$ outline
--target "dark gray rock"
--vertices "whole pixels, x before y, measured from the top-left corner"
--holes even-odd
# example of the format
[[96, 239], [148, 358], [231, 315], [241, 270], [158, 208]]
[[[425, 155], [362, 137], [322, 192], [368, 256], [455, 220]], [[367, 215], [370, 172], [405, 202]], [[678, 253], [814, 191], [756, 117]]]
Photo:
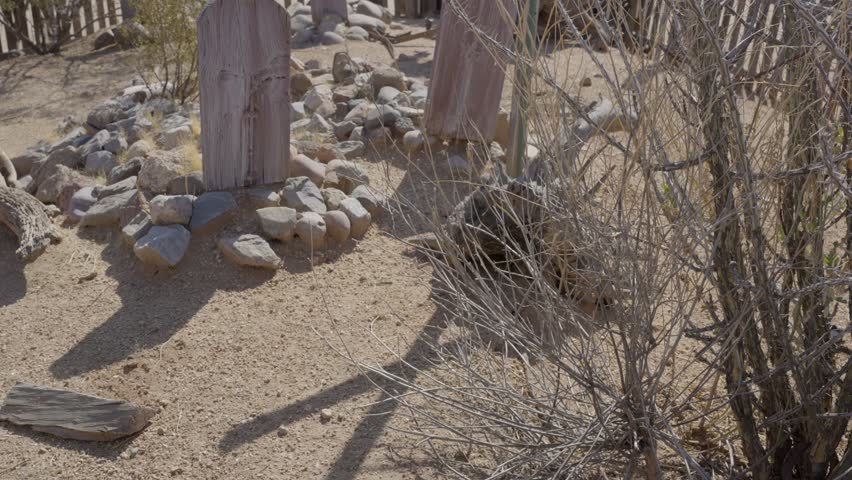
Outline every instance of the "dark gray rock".
[[137, 201], [138, 191], [134, 189], [129, 191], [107, 197], [101, 199], [88, 210], [83, 216], [81, 220], [81, 226], [105, 226], [118, 224], [120, 220], [122, 209], [131, 206], [133, 202]]
[[175, 267], [184, 256], [190, 243], [191, 235], [187, 229], [180, 225], [171, 225], [167, 226], [152, 226], [148, 232], [137, 241], [134, 247], [134, 253], [142, 262], [162, 268]]
[[198, 196], [206, 191], [202, 171], [195, 171], [186, 175], [180, 176], [169, 182], [167, 189], [167, 193], [170, 195], [194, 195]]
[[189, 224], [193, 213], [193, 204], [195, 197], [191, 195], [159, 195], [150, 200], [150, 213], [152, 222], [156, 225], [167, 225], [176, 224], [185, 225]]
[[97, 198], [101, 199], [136, 189], [136, 176], [132, 176], [125, 179], [105, 187], [99, 189], [97, 193]]
[[128, 222], [129, 223], [122, 228], [121, 234], [128, 246], [133, 247], [139, 239], [145, 236], [153, 226], [153, 223], [148, 213], [143, 211], [139, 213]]
[[113, 168], [110, 172], [107, 179], [107, 183], [111, 185], [112, 184], [117, 183], [131, 177], [136, 177], [141, 169], [143, 161], [142, 157], [137, 157]]
[[209, 192], [203, 194], [196, 199], [193, 206], [192, 218], [190, 224], [190, 229], [193, 234], [206, 234], [221, 227], [231, 219], [237, 208], [237, 204], [232, 194], [227, 192]]
[[292, 177], [287, 179], [283, 191], [284, 202], [288, 206], [300, 212], [306, 212], [325, 213], [327, 209], [321, 193], [319, 189], [308, 177], [303, 176], [301, 177]]
[[223, 255], [231, 261], [241, 266], [260, 268], [274, 270], [279, 267], [281, 260], [271, 248], [266, 240], [256, 235], [250, 234], [246, 234], [235, 237], [230, 236], [221, 238], [217, 243], [218, 246]]
[[256, 211], [263, 233], [269, 237], [281, 241], [286, 242], [292, 240], [295, 230], [298, 215], [295, 209], [287, 207], [271, 207], [267, 208], [261, 208]]

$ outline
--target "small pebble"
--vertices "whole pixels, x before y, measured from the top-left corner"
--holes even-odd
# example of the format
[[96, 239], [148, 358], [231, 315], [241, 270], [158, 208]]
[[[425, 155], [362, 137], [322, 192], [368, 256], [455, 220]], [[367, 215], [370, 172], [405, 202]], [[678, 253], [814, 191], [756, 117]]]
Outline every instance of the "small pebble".
[[324, 424], [330, 422], [333, 418], [333, 413], [331, 409], [322, 409], [320, 413], [320, 421]]

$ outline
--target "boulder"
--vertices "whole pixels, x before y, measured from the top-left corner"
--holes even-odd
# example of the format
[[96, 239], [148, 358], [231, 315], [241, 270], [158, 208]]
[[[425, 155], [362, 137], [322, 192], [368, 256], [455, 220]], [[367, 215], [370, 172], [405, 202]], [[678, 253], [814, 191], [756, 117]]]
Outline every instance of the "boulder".
[[170, 181], [167, 188], [167, 193], [170, 195], [200, 195], [206, 191], [202, 171], [195, 171], [188, 174], [177, 177]]
[[365, 120], [364, 125], [368, 130], [377, 128], [381, 126], [386, 127], [392, 127], [396, 121], [402, 117], [401, 113], [395, 109], [387, 105], [376, 105], [369, 108]]
[[122, 210], [132, 206], [134, 203], [138, 202], [137, 196], [139, 193], [136, 189], [107, 197], [101, 199], [88, 210], [83, 216], [81, 220], [81, 226], [105, 226], [117, 224], [121, 221]]
[[[359, 90], [357, 86], [353, 84], [349, 84], [351, 85], [346, 85], [335, 88], [333, 91], [332, 101], [336, 103], [341, 102], [346, 102], [348, 103], [356, 99], [359, 93]], [[351, 105], [350, 108], [351, 111]]]
[[392, 86], [385, 86], [380, 89], [376, 98], [376, 103], [381, 104], [386, 104], [407, 105], [407, 97], [398, 89]]
[[295, 157], [291, 158], [289, 167], [290, 169], [290, 175], [294, 177], [308, 177], [314, 184], [319, 185], [323, 183], [326, 171], [326, 166], [319, 162], [311, 159], [304, 155], [299, 154]]
[[365, 137], [365, 142], [371, 145], [375, 148], [387, 146], [392, 140], [392, 132], [390, 128], [384, 127], [379, 127], [368, 131]]
[[153, 223], [148, 213], [141, 211], [134, 217], [122, 228], [121, 233], [122, 237], [129, 246], [132, 247], [136, 244], [138, 240], [145, 236], [149, 232], [153, 225]]
[[363, 28], [359, 26], [352, 26], [346, 30], [344, 35], [347, 40], [354, 41], [369, 41], [369, 33]]
[[193, 205], [192, 217], [190, 223], [190, 229], [193, 234], [207, 234], [219, 228], [231, 219], [237, 208], [237, 204], [232, 194], [227, 192], [208, 192], [199, 196], [195, 201]]
[[238, 236], [229, 236], [221, 238], [217, 243], [219, 249], [227, 259], [241, 266], [260, 268], [274, 270], [279, 267], [281, 260], [275, 253], [264, 239], [259, 236], [251, 234], [245, 234]]
[[[279, 192], [271, 188], [265, 187], [256, 187], [249, 190], [248, 195], [253, 205], [257, 208], [277, 207], [280, 203], [281, 198]], [[292, 171], [292, 159], [291, 161], [291, 173]]]
[[345, 43], [346, 39], [338, 33], [331, 31], [320, 33], [320, 43], [323, 45], [337, 45]]
[[171, 150], [192, 142], [194, 138], [191, 126], [187, 125], [182, 125], [163, 132], [158, 139], [160, 144], [165, 150]]
[[51, 152], [44, 160], [35, 162], [33, 165], [33, 173], [35, 179], [37, 176], [36, 170], [38, 165], [46, 166], [57, 165], [63, 165], [72, 169], [77, 169], [84, 165], [84, 157], [80, 154], [76, 148], [72, 146], [68, 146]]
[[97, 198], [100, 199], [126, 192], [131, 190], [136, 189], [136, 185], [137, 177], [133, 176], [97, 190]]
[[375, 18], [389, 25], [392, 21], [392, 16], [389, 11], [381, 6], [367, 0], [362, 0], [355, 5], [355, 13], [362, 14]]
[[104, 150], [106, 145], [111, 140], [111, 134], [108, 130], [104, 129], [99, 131], [89, 139], [86, 143], [79, 147], [78, 151], [82, 157], [86, 157], [92, 153]]
[[335, 147], [340, 154], [338, 158], [344, 158], [348, 160], [364, 157], [366, 153], [366, 146], [363, 141], [351, 140], [338, 143]]
[[335, 210], [339, 209], [340, 203], [348, 197], [344, 192], [338, 189], [334, 188], [323, 188], [322, 191], [323, 198], [327, 206], [328, 210]]
[[152, 226], [147, 233], [138, 240], [134, 246], [134, 253], [142, 262], [162, 268], [175, 267], [184, 256], [190, 243], [191, 235], [187, 229], [180, 225], [171, 225], [167, 226]]
[[87, 116], [87, 123], [97, 130], [102, 130], [108, 125], [117, 121], [126, 119], [129, 115], [125, 111], [121, 103], [114, 100], [110, 100], [95, 107]]
[[385, 66], [383, 66], [374, 70], [370, 78], [370, 82], [374, 95], [378, 96], [383, 87], [390, 86], [400, 91], [406, 90], [405, 79], [403, 73], [393, 68]]
[[372, 28], [376, 29], [380, 33], [384, 33], [386, 29], [386, 24], [381, 20], [364, 14], [356, 13], [348, 15], [348, 22], [351, 27], [361, 27], [366, 30]]
[[17, 175], [20, 177], [30, 174], [35, 163], [46, 158], [46, 154], [36, 151], [29, 151], [11, 159], [12, 163], [15, 168]]
[[325, 247], [326, 241], [326, 226], [325, 221], [319, 213], [313, 212], [307, 212], [300, 215], [297, 221], [295, 229], [295, 233], [307, 248], [318, 249]]
[[109, 173], [107, 180], [107, 184], [113, 184], [131, 177], [136, 177], [142, 168], [143, 158], [139, 157], [132, 158], [123, 164], [114, 167]]
[[166, 193], [170, 182], [184, 173], [184, 157], [182, 153], [174, 150], [170, 151], [156, 150], [149, 153], [148, 159], [142, 163], [138, 176], [138, 181], [139, 187], [149, 190], [155, 194]]
[[351, 224], [349, 219], [346, 214], [335, 209], [334, 211], [330, 211], [323, 215], [326, 226], [326, 230], [329, 237], [333, 238], [338, 244], [343, 244], [348, 240], [351, 229]]
[[395, 121], [391, 129], [394, 135], [398, 137], [402, 137], [408, 133], [416, 130], [416, 126], [414, 120], [411, 118], [403, 116]]
[[300, 212], [306, 212], [325, 213], [327, 209], [319, 189], [309, 178], [305, 176], [293, 177], [287, 179], [282, 193], [286, 205]]
[[364, 235], [369, 230], [372, 220], [371, 215], [361, 204], [356, 198], [348, 198], [340, 203], [339, 211], [343, 212], [349, 219], [351, 227], [351, 236], [356, 238]]
[[118, 165], [118, 160], [114, 154], [105, 150], [94, 152], [86, 156], [85, 163], [85, 172], [94, 175], [104, 174], [105, 176], [109, 173]]
[[193, 203], [196, 197], [189, 195], [159, 195], [150, 200], [150, 213], [152, 221], [155, 225], [169, 225], [173, 224], [188, 225], [191, 219], [193, 211]]
[[355, 189], [359, 185], [369, 185], [369, 178], [366, 173], [358, 165], [351, 161], [337, 159], [329, 162], [324, 185], [331, 188], [338, 188], [347, 194]]
[[350, 121], [344, 121], [334, 126], [334, 133], [338, 140], [342, 141], [348, 139], [352, 132], [357, 126], [354, 122]]
[[351, 105], [351, 109], [344, 118], [343, 121], [351, 121], [360, 126], [363, 125], [368, 114], [374, 106], [367, 102], [361, 102], [356, 105], [352, 106]]
[[83, 216], [98, 200], [96, 187], [90, 186], [88, 187], [83, 187], [73, 194], [68, 204], [67, 214], [69, 219], [73, 221], [80, 221]]
[[290, 122], [296, 122], [305, 118], [306, 117], [306, 113], [305, 109], [304, 102], [295, 102], [290, 104]]
[[386, 198], [382, 195], [375, 192], [366, 185], [360, 185], [353, 190], [350, 197], [357, 199], [361, 204], [371, 215], [374, 218], [384, 212], [387, 202]]
[[298, 215], [295, 209], [287, 207], [271, 207], [267, 208], [261, 208], [256, 211], [263, 233], [269, 237], [281, 241], [286, 242], [292, 240], [295, 230]]
[[335, 104], [332, 100], [333, 96], [331, 88], [327, 85], [321, 84], [313, 87], [305, 94], [304, 101], [305, 108], [312, 112], [316, 111], [325, 103]]
[[112, 132], [109, 139], [103, 144], [103, 149], [116, 155], [123, 151], [127, 150], [128, 146], [127, 141], [119, 132]]
[[65, 189], [69, 188], [75, 190], [68, 195], [68, 200], [81, 188], [88, 186], [94, 186], [95, 182], [90, 178], [83, 175], [76, 171], [62, 165], [56, 165], [53, 169], [53, 174], [44, 179], [39, 185], [35, 197], [43, 203], [59, 203], [60, 197]]

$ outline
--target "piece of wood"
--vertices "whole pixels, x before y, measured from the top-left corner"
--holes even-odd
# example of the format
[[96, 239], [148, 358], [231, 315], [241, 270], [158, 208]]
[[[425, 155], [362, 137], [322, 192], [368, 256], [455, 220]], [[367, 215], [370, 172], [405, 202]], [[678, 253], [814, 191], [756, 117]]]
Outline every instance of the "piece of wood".
[[283, 4], [276, 0], [216, 0], [207, 6], [198, 19], [199, 43], [199, 63], [201, 86], [201, 114], [202, 118], [204, 178], [208, 191], [280, 182], [288, 176], [290, 129], [290, 103], [289, 92], [290, 44], [289, 17]]
[[313, 20], [315, 25], [318, 26], [321, 24], [322, 20], [325, 15], [335, 15], [346, 21], [348, 18], [348, 8], [346, 0], [311, 0], [311, 11]]
[[[439, 137], [489, 142], [494, 138], [498, 111], [504, 83], [507, 59], [491, 48], [489, 37], [508, 49], [512, 45], [514, 20], [517, 16], [517, 8], [513, 0], [448, 0], [443, 8], [435, 50], [432, 75], [425, 114], [425, 127], [428, 132]], [[466, 20], [456, 12], [456, 8], [460, 9], [477, 29], [470, 28]]]
[[0, 185], [0, 224], [6, 225], [19, 239], [19, 247], [16, 251], [16, 256], [21, 260], [29, 260], [33, 259], [43, 252], [52, 243], [58, 243], [62, 238], [61, 232], [52, 222], [46, 212], [43, 204], [24, 190]]
[[137, 433], [147, 425], [155, 413], [153, 409], [118, 400], [113, 400], [47, 387], [18, 382], [8, 394], [4, 404], [0, 411], [0, 421], [7, 421], [16, 425], [28, 426], [37, 431], [68, 439], [90, 441], [111, 441]]

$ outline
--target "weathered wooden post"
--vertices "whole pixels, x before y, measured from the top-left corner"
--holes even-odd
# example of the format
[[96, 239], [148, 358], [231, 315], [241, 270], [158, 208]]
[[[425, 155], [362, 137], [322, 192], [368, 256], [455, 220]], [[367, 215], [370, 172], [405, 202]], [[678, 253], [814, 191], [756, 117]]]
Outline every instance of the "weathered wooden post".
[[531, 98], [532, 62], [534, 62], [537, 51], [537, 24], [539, 8], [539, 0], [527, 0], [526, 8], [522, 18], [520, 32], [523, 36], [517, 40], [513, 101], [513, 106], [511, 122], [511, 135], [508, 156], [508, 174], [514, 177], [519, 177], [522, 173], [525, 166], [525, 159], [528, 133], [527, 128], [529, 103]]
[[[497, 118], [504, 83], [507, 56], [495, 52], [493, 41], [508, 49], [512, 46], [513, 31], [517, 10], [515, 0], [445, 0], [435, 49], [432, 79], [429, 88], [424, 124], [428, 132], [439, 137], [489, 142], [494, 138]], [[468, 18], [473, 27], [463, 18]], [[464, 11], [464, 17], [458, 14]]]
[[348, 11], [347, 0], [311, 0], [311, 11], [313, 20], [315, 25], [319, 26], [324, 15], [330, 14], [338, 16], [344, 20], [348, 19]]
[[210, 191], [283, 181], [288, 175], [290, 132], [289, 72], [290, 54], [289, 15], [280, 0], [215, 0], [207, 6], [198, 19], [199, 51], [199, 68], [201, 88], [202, 145], [205, 184]]

